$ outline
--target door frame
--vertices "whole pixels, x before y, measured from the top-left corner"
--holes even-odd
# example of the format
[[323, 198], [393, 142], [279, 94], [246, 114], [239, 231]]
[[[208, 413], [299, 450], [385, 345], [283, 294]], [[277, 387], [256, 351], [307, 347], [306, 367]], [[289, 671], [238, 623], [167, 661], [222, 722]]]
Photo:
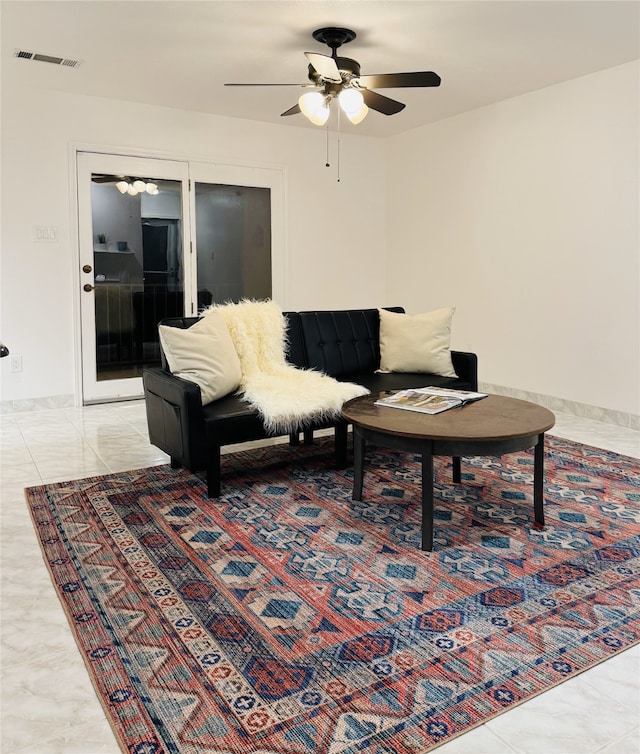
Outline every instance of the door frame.
[[[241, 173], [245, 179], [252, 178], [257, 181], [256, 186], [271, 187], [272, 252], [272, 298], [286, 310], [288, 306], [288, 243], [285, 210], [287, 203], [287, 169], [283, 164], [230, 162], [210, 156], [177, 154], [140, 149], [75, 142], [68, 145], [68, 155], [70, 199], [70, 242], [75, 251], [73, 258], [72, 290], [74, 353], [74, 402], [76, 406], [85, 405], [83, 394], [83, 357], [81, 307], [82, 265], [81, 260], [80, 211], [78, 175], [78, 158], [81, 153], [89, 153], [93, 155], [155, 160], [186, 164], [197, 168], [194, 180], [223, 183], [230, 181], [234, 184]], [[184, 235], [185, 265], [185, 285], [189, 274], [192, 296], [197, 297], [196, 288], [197, 265], [189, 259], [195, 244], [195, 225], [191, 228], [195, 215], [195, 192], [189, 191], [187, 206], [183, 208], [183, 228], [189, 227], [189, 236]], [[217, 169], [215, 181], [198, 177], [202, 166]], [[142, 390], [139, 395], [105, 398], [95, 402], [110, 402], [142, 398]], [[251, 180], [244, 185], [252, 185]], [[187, 304], [185, 291], [185, 308]]]

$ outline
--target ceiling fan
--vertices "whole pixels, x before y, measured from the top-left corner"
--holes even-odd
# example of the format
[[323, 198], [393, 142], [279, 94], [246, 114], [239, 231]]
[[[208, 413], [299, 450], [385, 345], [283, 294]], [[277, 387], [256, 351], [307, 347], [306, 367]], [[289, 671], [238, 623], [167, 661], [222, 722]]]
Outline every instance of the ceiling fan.
[[95, 183], [114, 183], [117, 189], [123, 194], [127, 193], [132, 196], [142, 193], [146, 193], [152, 195], [156, 195], [159, 193], [158, 184], [145, 179], [132, 176], [103, 174], [92, 174], [91, 180]]
[[356, 39], [356, 33], [350, 29], [335, 27], [326, 27], [314, 31], [312, 35], [315, 40], [329, 46], [332, 51], [331, 56], [312, 52], [304, 53], [309, 63], [307, 75], [312, 84], [225, 84], [225, 86], [299, 86], [313, 89], [300, 97], [298, 103], [280, 115], [287, 116], [302, 113], [316, 125], [324, 125], [329, 117], [331, 100], [337, 99], [342, 110], [351, 122], [356, 124], [362, 121], [370, 108], [385, 115], [393, 115], [404, 109], [405, 104], [375, 92], [373, 88], [438, 87], [442, 79], [432, 71], [360, 75], [360, 64], [354, 59], [337, 56], [337, 50], [343, 45]]

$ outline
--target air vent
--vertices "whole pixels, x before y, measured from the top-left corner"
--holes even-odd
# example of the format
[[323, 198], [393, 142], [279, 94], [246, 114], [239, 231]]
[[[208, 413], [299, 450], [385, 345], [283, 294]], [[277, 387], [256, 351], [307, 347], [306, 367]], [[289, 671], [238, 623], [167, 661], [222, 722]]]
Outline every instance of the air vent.
[[72, 68], [78, 67], [82, 61], [47, 55], [39, 53], [35, 53], [23, 50], [15, 50], [14, 57], [29, 60], [39, 61]]

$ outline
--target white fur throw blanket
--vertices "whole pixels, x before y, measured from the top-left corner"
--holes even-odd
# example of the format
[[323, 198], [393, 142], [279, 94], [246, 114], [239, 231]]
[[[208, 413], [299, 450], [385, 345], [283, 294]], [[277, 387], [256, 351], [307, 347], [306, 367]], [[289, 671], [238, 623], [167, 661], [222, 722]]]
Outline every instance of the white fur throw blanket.
[[239, 357], [242, 373], [240, 388], [244, 398], [260, 413], [268, 434], [287, 434], [310, 425], [317, 421], [332, 420], [339, 417], [343, 403], [352, 398], [368, 393], [367, 389], [357, 384], [340, 382], [320, 372], [292, 367], [285, 361], [286, 337], [286, 320], [280, 308], [274, 302], [244, 300], [237, 304], [214, 305], [201, 312], [204, 317], [208, 311], [215, 310], [223, 316]]

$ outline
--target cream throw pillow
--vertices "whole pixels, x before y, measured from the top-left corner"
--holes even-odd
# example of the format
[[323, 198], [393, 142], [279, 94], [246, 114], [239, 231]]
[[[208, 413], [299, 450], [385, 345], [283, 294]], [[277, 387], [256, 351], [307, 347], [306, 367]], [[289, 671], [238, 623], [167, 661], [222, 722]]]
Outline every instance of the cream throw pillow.
[[450, 377], [457, 377], [451, 361], [450, 344], [451, 323], [455, 307], [449, 307], [418, 315], [401, 314], [380, 309], [380, 351], [381, 355], [380, 372], [407, 372], [426, 373]]
[[190, 328], [184, 329], [168, 326], [159, 326], [160, 341], [170, 369], [173, 374], [198, 384], [201, 390], [202, 405], [207, 404], [236, 390], [239, 386], [241, 378], [240, 362], [225, 322], [222, 316], [216, 312], [211, 312]]

